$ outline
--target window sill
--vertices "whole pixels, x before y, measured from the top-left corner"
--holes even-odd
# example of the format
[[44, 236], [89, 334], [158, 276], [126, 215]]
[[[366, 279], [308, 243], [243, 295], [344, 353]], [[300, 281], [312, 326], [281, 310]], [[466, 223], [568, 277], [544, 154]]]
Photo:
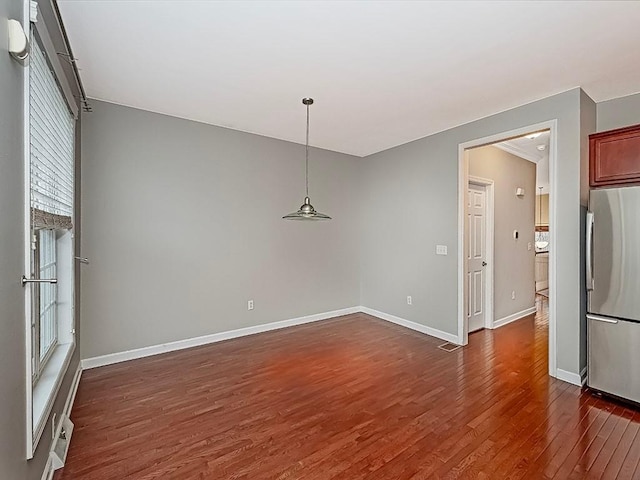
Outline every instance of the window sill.
[[35, 451], [46, 425], [46, 421], [53, 407], [54, 402], [68, 368], [74, 350], [75, 342], [64, 344], [59, 344], [53, 352], [36, 384], [33, 388], [32, 398], [33, 418], [33, 451]]

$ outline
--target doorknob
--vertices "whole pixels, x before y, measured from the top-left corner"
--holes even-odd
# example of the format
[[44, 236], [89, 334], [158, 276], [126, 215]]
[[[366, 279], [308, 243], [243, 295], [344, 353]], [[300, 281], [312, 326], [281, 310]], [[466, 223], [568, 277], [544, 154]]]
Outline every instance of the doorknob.
[[487, 264], [484, 260], [482, 263], [483, 268], [485, 266], [487, 266]]

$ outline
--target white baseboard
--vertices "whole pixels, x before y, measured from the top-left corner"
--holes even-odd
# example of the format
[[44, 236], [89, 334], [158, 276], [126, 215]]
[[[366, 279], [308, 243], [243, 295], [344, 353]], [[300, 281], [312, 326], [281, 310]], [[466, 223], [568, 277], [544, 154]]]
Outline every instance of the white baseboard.
[[342, 309], [280, 321], [223, 332], [176, 341], [120, 352], [85, 359], [81, 360], [82, 369], [89, 369], [140, 358], [189, 348], [255, 334], [318, 321], [349, 314], [361, 312], [361, 307], [351, 307]]
[[495, 329], [518, 320], [525, 317], [536, 313], [536, 309], [535, 304], [534, 306], [507, 316], [497, 320], [493, 324], [493, 329]]
[[[332, 318], [355, 313], [362, 312], [410, 329], [457, 344], [458, 340], [457, 336], [392, 315], [362, 306], [357, 306], [275, 322], [197, 337], [115, 353], [83, 359], [81, 363], [81, 369], [90, 369], [131, 360], [203, 345], [284, 328]], [[73, 393], [75, 398], [76, 383]]]
[[452, 334], [411, 321], [389, 314], [366, 307], [360, 307], [361, 312], [374, 316], [381, 319], [410, 329], [416, 331], [438, 338], [452, 343], [459, 344], [457, 335]]
[[580, 387], [583, 386], [583, 377], [586, 381], [586, 368], [582, 370], [581, 374], [576, 374], [578, 373], [571, 372], [558, 368], [556, 372], [556, 378]]

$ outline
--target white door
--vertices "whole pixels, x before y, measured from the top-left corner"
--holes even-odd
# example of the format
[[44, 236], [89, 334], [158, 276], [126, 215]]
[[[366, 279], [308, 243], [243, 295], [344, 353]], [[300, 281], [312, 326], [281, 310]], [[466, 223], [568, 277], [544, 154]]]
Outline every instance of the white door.
[[485, 313], [486, 309], [485, 302], [486, 277], [485, 273], [486, 261], [486, 187], [469, 183], [468, 192], [468, 203], [467, 216], [468, 242], [467, 263], [468, 291], [467, 314], [469, 333], [485, 327]]

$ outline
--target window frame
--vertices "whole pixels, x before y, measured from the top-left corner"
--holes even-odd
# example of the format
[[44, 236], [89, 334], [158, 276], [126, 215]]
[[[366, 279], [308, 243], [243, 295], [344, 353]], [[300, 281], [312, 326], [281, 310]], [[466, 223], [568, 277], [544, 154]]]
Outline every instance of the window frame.
[[[65, 299], [70, 303], [66, 306], [64, 326], [58, 318], [58, 336], [64, 336], [64, 343], [59, 342], [48, 354], [40, 366], [38, 378], [34, 382], [33, 373], [36, 369], [33, 359], [33, 353], [39, 354], [34, 345], [33, 312], [38, 311], [34, 307], [33, 283], [28, 283], [25, 287], [25, 362], [26, 368], [25, 397], [26, 411], [25, 420], [26, 434], [25, 451], [27, 461], [33, 457], [45, 430], [54, 404], [76, 347], [75, 282], [75, 271], [74, 256], [75, 248], [74, 229], [63, 232], [56, 230], [56, 244], [63, 239], [65, 257], [64, 262], [68, 277]], [[50, 70], [73, 118], [73, 157], [74, 167], [72, 171], [75, 177], [75, 169], [79, 111], [56, 51], [43, 19], [36, 20], [31, 16], [29, 0], [24, 0], [23, 9], [23, 28], [31, 45], [37, 42], [45, 55]], [[31, 224], [31, 151], [30, 86], [31, 70], [28, 61], [23, 70], [23, 122], [24, 202], [25, 276], [33, 278], [37, 276], [32, 260], [32, 236], [35, 231]], [[76, 191], [74, 187], [72, 220], [75, 220]], [[57, 261], [62, 265], [62, 258], [57, 254]]]

